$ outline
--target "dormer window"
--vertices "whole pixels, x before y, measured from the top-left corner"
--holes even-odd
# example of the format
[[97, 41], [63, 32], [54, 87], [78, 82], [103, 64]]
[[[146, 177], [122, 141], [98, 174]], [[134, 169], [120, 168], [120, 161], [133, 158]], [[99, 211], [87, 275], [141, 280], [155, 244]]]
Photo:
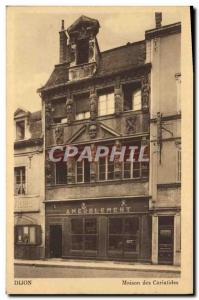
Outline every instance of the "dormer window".
[[25, 137], [25, 120], [20, 120], [22, 121], [16, 121], [16, 139], [19, 140], [23, 140]]
[[87, 39], [84, 39], [77, 41], [77, 65], [80, 64], [88, 63], [89, 57], [89, 40]]
[[124, 100], [124, 111], [132, 110], [134, 111], [141, 110], [142, 107], [141, 102], [141, 83], [131, 83], [123, 86]]

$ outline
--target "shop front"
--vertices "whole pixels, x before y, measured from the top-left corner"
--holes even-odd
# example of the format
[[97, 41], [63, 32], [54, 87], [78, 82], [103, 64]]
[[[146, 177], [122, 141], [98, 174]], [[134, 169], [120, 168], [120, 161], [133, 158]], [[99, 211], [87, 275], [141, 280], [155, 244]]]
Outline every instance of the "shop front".
[[151, 220], [148, 209], [148, 199], [144, 198], [136, 198], [132, 199], [105, 199], [81, 201], [82, 200], [70, 201], [50, 201], [46, 202], [46, 257], [80, 258], [122, 260], [145, 261], [150, 261], [151, 255]]

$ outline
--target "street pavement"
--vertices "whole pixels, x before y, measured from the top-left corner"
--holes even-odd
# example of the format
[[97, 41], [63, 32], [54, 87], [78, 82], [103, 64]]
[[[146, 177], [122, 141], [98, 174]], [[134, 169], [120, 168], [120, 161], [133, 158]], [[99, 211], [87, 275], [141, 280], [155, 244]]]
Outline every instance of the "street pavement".
[[27, 265], [19, 264], [15, 266], [15, 277], [18, 278], [136, 278], [134, 277], [141, 278], [177, 278], [180, 276], [180, 272], [164, 271], [165, 270], [160, 271], [150, 270], [128, 270], [122, 269], [90, 268], [72, 267], [68, 266], [64, 267], [63, 266], [31, 265]]

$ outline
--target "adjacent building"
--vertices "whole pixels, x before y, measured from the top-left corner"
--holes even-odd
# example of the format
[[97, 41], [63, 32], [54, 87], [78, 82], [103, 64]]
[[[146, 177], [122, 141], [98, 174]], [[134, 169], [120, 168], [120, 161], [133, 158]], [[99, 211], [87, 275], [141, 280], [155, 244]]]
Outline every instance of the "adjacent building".
[[32, 113], [20, 108], [15, 111], [14, 118], [14, 130], [15, 134], [14, 151], [14, 205], [15, 237], [15, 245], [14, 250], [15, 254], [15, 258], [32, 259], [36, 259], [44, 257], [44, 243], [45, 239], [44, 230], [45, 217], [44, 210], [44, 163], [43, 140], [41, 118], [41, 111]]
[[164, 263], [180, 265], [181, 243], [181, 229], [180, 220], [181, 198], [181, 105], [180, 101], [181, 81], [181, 23], [176, 23], [161, 27], [161, 15], [156, 13], [156, 28], [145, 32], [146, 43], [146, 63], [151, 63], [151, 93], [150, 116], [150, 187], [149, 191], [151, 198], [151, 202], [150, 209], [152, 213], [152, 263]]
[[[16, 185], [20, 183], [17, 193], [15, 213], [16, 223], [16, 256], [25, 258], [38, 257], [86, 258], [104, 260], [123, 260], [158, 264], [180, 264], [180, 182], [181, 178], [180, 85], [181, 77], [180, 64], [181, 24], [177, 23], [161, 27], [161, 13], [155, 13], [156, 28], [145, 32], [145, 39], [140, 41], [105, 51], [100, 51], [97, 36], [100, 26], [99, 21], [82, 15], [66, 31], [63, 20], [60, 35], [60, 59], [46, 84], [38, 90], [42, 100], [42, 113], [30, 113], [18, 110], [15, 114], [16, 127], [18, 122], [24, 121], [26, 133], [30, 135], [15, 141]], [[79, 151], [64, 162], [65, 148], [75, 146]], [[94, 158], [99, 147], [107, 146], [110, 150], [96, 162]], [[81, 151], [90, 146], [92, 159], [85, 158], [79, 162]], [[50, 153], [54, 148], [60, 161], [54, 162], [50, 159]], [[131, 147], [136, 147], [133, 163], [128, 160]], [[35, 244], [24, 242], [23, 234], [30, 239], [35, 236]], [[119, 159], [123, 146], [127, 147], [123, 161]], [[117, 154], [111, 162], [110, 157], [113, 146]], [[144, 149], [143, 160], [139, 161], [139, 152]], [[30, 183], [25, 185], [27, 177]]]

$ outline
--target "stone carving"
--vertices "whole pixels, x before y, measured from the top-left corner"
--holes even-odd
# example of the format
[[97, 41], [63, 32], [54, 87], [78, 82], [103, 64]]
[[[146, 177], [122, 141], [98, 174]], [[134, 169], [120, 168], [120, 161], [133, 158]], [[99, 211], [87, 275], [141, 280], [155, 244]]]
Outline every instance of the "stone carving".
[[122, 200], [121, 203], [121, 207], [126, 207], [127, 205], [126, 200]]
[[70, 62], [74, 64], [76, 60], [76, 45], [72, 45], [70, 51]]
[[94, 62], [87, 65], [82, 65], [74, 67], [71, 68], [73, 69], [69, 69], [69, 80], [79, 80], [84, 78], [93, 76], [96, 71], [96, 63]]
[[91, 91], [90, 98], [89, 97], [90, 102], [89, 100], [90, 110], [90, 116], [91, 120], [95, 120], [97, 116], [97, 101], [98, 99], [96, 93], [93, 91]]
[[83, 25], [79, 28], [78, 33], [78, 39], [85, 39], [89, 37], [88, 31], [86, 26], [84, 25]]
[[72, 184], [75, 183], [75, 161], [73, 157], [69, 157], [67, 160], [67, 182], [68, 184]]
[[121, 88], [115, 88], [114, 95], [115, 93], [115, 112], [116, 116], [120, 115], [120, 114], [122, 111], [122, 92]]
[[[120, 160], [120, 155], [115, 155], [114, 160], [114, 178], [116, 179], [120, 179], [122, 176], [122, 162]], [[121, 150], [121, 144], [119, 140], [116, 140], [115, 144], [115, 148], [117, 152], [120, 152]]]
[[150, 88], [150, 84], [148, 79], [148, 75], [147, 77], [146, 75], [142, 81], [142, 90], [141, 88], [142, 92], [142, 109], [148, 109], [149, 105]]
[[97, 178], [97, 162], [95, 162], [96, 148], [95, 144], [91, 144], [91, 154], [92, 160], [90, 164], [90, 178], [91, 182], [95, 182]]
[[48, 160], [46, 160], [45, 171], [46, 184], [49, 185], [53, 185], [54, 183], [54, 173], [53, 162], [52, 162]]
[[87, 208], [85, 203], [83, 202], [82, 201], [81, 208], [83, 211], [86, 211]]
[[131, 134], [136, 132], [137, 117], [135, 114], [134, 116], [128, 117], [126, 119], [126, 130], [128, 134]]
[[51, 124], [53, 123], [52, 112], [52, 106], [50, 101], [46, 101], [45, 106], [45, 125], [46, 129], [49, 129]]
[[93, 62], [95, 60], [94, 55], [95, 52], [94, 49], [95, 46], [94, 41], [90, 40], [89, 43], [89, 62]]
[[66, 108], [67, 118], [68, 124], [71, 124], [74, 119], [74, 108], [73, 110], [74, 103], [72, 99], [68, 98], [66, 102]]
[[64, 131], [64, 128], [62, 127], [56, 127], [55, 132], [55, 136], [56, 144], [63, 144], [63, 139], [64, 135], [63, 137], [64, 133], [63, 135]]
[[97, 132], [97, 124], [95, 122], [91, 122], [89, 125], [88, 130], [89, 135], [91, 139], [92, 139], [96, 138]]

